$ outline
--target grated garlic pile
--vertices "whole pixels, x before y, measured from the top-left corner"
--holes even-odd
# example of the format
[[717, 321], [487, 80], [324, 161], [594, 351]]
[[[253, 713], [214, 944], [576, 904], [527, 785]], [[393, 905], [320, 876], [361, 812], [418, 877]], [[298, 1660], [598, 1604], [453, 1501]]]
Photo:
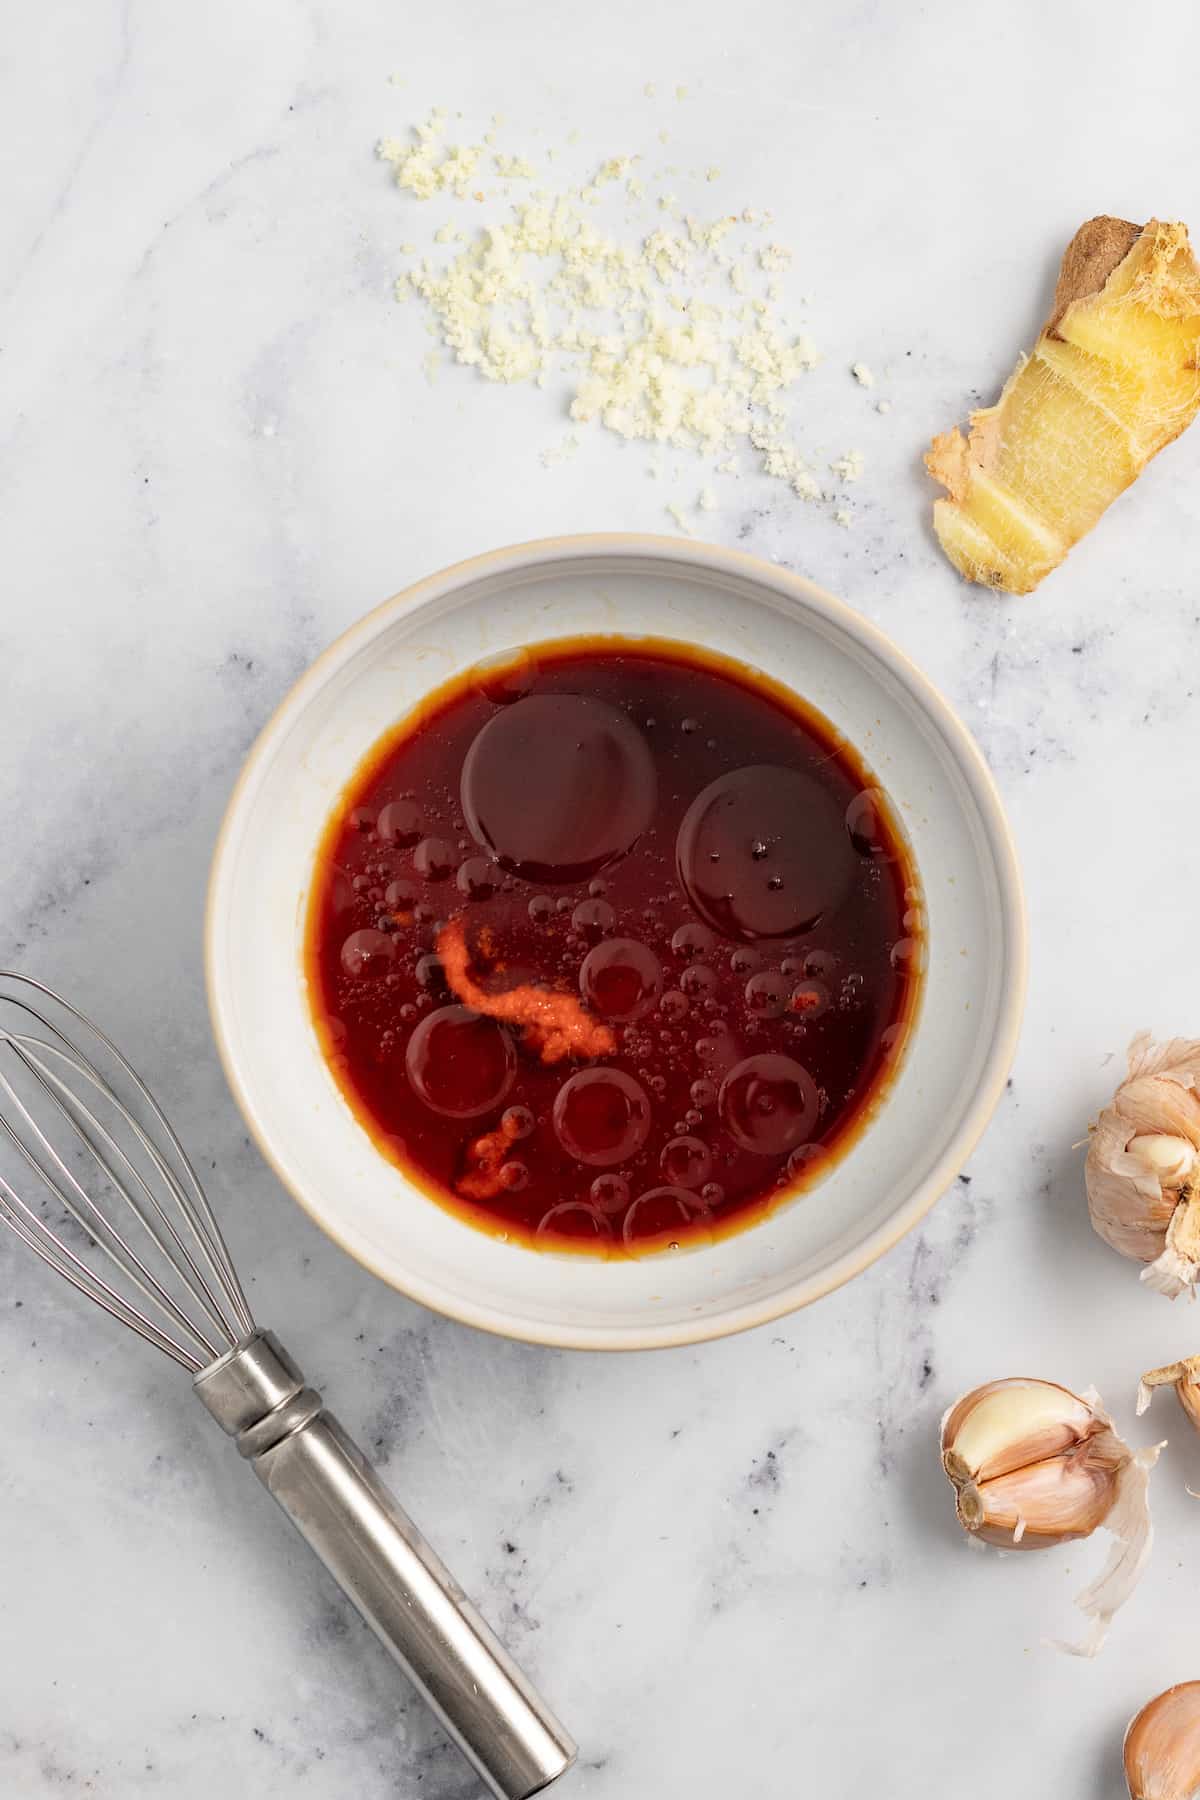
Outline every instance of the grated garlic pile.
[[[417, 200], [505, 201], [502, 216], [464, 231], [446, 222], [433, 235], [434, 244], [454, 246], [448, 261], [420, 255], [395, 284], [398, 299], [415, 298], [427, 308], [429, 329], [457, 360], [494, 382], [548, 384], [556, 373], [569, 380], [569, 417], [578, 424], [596, 423], [623, 438], [698, 453], [717, 474], [737, 471], [733, 450], [746, 448], [760, 469], [805, 500], [832, 499], [791, 437], [788, 402], [792, 391], [819, 359], [815, 344], [780, 315], [777, 276], [792, 264], [787, 246], [752, 241], [771, 224], [770, 214], [748, 210], [707, 220], [685, 213], [670, 192], [647, 204], [636, 155], [604, 159], [590, 181], [555, 192], [538, 185], [538, 172], [527, 157], [496, 151], [494, 130], [477, 146], [446, 141], [446, 113], [438, 110], [405, 141], [387, 138], [377, 148], [399, 187]], [[830, 465], [842, 484], [860, 477], [863, 454], [852, 450]], [[606, 225], [614, 198], [626, 209], [624, 236]], [[838, 524], [851, 523], [843, 488], [836, 501]], [[718, 504], [708, 484], [695, 504], [704, 511]], [[690, 529], [676, 503], [666, 509], [683, 529]], [[562, 460], [567, 449], [542, 455], [545, 465]], [[654, 223], [641, 230], [636, 214], [648, 210]]]

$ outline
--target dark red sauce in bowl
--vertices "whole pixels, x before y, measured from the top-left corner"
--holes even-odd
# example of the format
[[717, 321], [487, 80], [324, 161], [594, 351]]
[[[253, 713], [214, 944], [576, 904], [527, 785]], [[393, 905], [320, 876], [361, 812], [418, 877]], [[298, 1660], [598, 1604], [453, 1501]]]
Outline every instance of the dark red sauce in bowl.
[[822, 716], [779, 685], [729, 660], [667, 641], [595, 639], [550, 643], [452, 681], [372, 749], [344, 791], [319, 847], [308, 919], [307, 971], [317, 1036], [345, 1097], [379, 1148], [434, 1200], [514, 1242], [607, 1255], [691, 1247], [748, 1224], [808, 1184], [854, 1139], [888, 1089], [919, 1002], [924, 916], [910, 850], [874, 777]]

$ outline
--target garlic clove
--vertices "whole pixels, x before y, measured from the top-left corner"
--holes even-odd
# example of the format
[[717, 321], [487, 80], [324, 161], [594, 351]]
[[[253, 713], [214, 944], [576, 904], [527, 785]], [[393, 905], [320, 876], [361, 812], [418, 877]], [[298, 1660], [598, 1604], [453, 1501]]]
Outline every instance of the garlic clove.
[[1084, 1451], [1066, 1456], [1057, 1455], [977, 1485], [969, 1482], [958, 1491], [956, 1501], [960, 1522], [982, 1540], [1003, 1548], [1042, 1549], [1089, 1536], [1106, 1520], [1114, 1505], [1121, 1462], [1120, 1454], [1105, 1453], [1104, 1439], [1112, 1433], [1096, 1438]]
[[1162, 1386], [1172, 1386], [1184, 1412], [1194, 1427], [1200, 1432], [1200, 1356], [1194, 1356], [1147, 1372], [1141, 1379], [1138, 1390], [1137, 1409], [1139, 1417], [1148, 1409], [1155, 1389]]
[[1196, 1800], [1200, 1793], [1200, 1681], [1175, 1685], [1154, 1698], [1136, 1715], [1127, 1730], [1124, 1745], [1124, 1771], [1131, 1800]]
[[950, 1479], [983, 1483], [1046, 1458], [1079, 1443], [1102, 1428], [1089, 1404], [1057, 1384], [1030, 1378], [1011, 1378], [988, 1383], [962, 1398], [944, 1417], [942, 1429], [943, 1462]]
[[1157, 1178], [1162, 1187], [1178, 1189], [1191, 1175], [1197, 1161], [1197, 1150], [1188, 1140], [1177, 1135], [1162, 1133], [1146, 1133], [1133, 1137], [1127, 1147], [1125, 1155]]
[[1147, 1285], [1172, 1297], [1193, 1289], [1200, 1278], [1200, 1193], [1192, 1194], [1193, 1183], [1200, 1187], [1200, 1040], [1175, 1039], [1158, 1046], [1144, 1032], [1130, 1045], [1128, 1074], [1091, 1132], [1085, 1175], [1092, 1222], [1098, 1233], [1120, 1253], [1150, 1266], [1142, 1274]]
[[1148, 1503], [1148, 1474], [1162, 1446], [1134, 1454], [1118, 1436], [1094, 1395], [1079, 1396], [1057, 1384], [1029, 1378], [1011, 1378], [986, 1384], [960, 1399], [942, 1419], [942, 1464], [953, 1487], [959, 1522], [971, 1536], [1006, 1549], [1043, 1549], [1086, 1537], [1102, 1526], [1114, 1539], [1108, 1560], [1096, 1580], [1075, 1601], [1094, 1623], [1085, 1644], [1057, 1646], [1077, 1654], [1094, 1655], [1104, 1640], [1111, 1618], [1133, 1590], [1150, 1552], [1152, 1534]]

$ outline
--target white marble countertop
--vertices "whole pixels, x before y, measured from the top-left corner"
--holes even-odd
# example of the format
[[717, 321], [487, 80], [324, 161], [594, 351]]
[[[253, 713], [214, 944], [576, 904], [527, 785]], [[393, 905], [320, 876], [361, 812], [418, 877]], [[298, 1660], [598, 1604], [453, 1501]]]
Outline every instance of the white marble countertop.
[[[7, 159], [0, 212], [0, 666], [5, 671], [0, 959], [63, 984], [126, 1044], [200, 1157], [260, 1313], [281, 1331], [578, 1734], [582, 1762], [560, 1791], [588, 1799], [950, 1793], [1117, 1800], [1122, 1725], [1160, 1685], [1198, 1675], [1199, 1445], [1161, 1401], [1173, 1445], [1156, 1478], [1159, 1543], [1147, 1579], [1095, 1665], [1041, 1649], [1099, 1548], [1018, 1559], [967, 1555], [935, 1460], [935, 1424], [946, 1401], [981, 1378], [1028, 1372], [1099, 1387], [1127, 1427], [1142, 1367], [1200, 1347], [1200, 1315], [1150, 1296], [1088, 1230], [1076, 1144], [1135, 1027], [1198, 1031], [1196, 772], [1200, 431], [1173, 447], [1036, 598], [1009, 602], [959, 584], [934, 546], [919, 451], [978, 394], [990, 395], [1036, 327], [1065, 238], [1091, 212], [1200, 218], [1190, 86], [1200, 25], [1184, 4], [838, 5], [478, 5], [452, 0], [422, 13], [380, 0], [263, 0], [195, 6], [49, 0], [8, 20], [0, 67]], [[461, 368], [426, 382], [420, 317], [390, 301], [401, 239], [428, 235], [371, 151], [437, 103], [478, 131], [500, 110], [529, 149], [578, 133], [598, 156], [638, 150], [721, 171], [720, 201], [773, 208], [824, 360], [805, 388], [800, 433], [820, 463], [855, 443], [867, 457], [850, 531], [786, 493], [725, 479], [704, 533], [783, 560], [860, 606], [920, 662], [974, 726], [1006, 796], [1028, 875], [1033, 951], [1031, 998], [1012, 1090], [968, 1171], [919, 1232], [849, 1288], [785, 1323], [692, 1352], [603, 1359], [496, 1342], [424, 1313], [363, 1273], [312, 1228], [252, 1151], [217, 1066], [205, 1014], [199, 939], [206, 864], [237, 766], [272, 705], [323, 644], [374, 602], [436, 567], [499, 543], [577, 530], [672, 529], [641, 453], [591, 431], [573, 460], [541, 466], [565, 425], [545, 393], [487, 386]], [[0, 1243], [0, 1791], [16, 1800], [74, 1795], [468, 1800], [467, 1772], [168, 1367], [78, 1302]], [[858, 357], [876, 369], [886, 417], [847, 373]]]

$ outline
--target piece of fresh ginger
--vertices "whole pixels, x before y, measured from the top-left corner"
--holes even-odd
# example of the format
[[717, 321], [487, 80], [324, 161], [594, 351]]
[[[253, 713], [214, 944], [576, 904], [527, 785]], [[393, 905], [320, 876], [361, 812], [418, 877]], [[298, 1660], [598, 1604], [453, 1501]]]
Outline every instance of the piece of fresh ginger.
[[956, 428], [935, 438], [925, 460], [929, 471], [948, 491], [934, 506], [934, 529], [950, 561], [970, 580], [1015, 593], [1029, 593], [1057, 565], [1157, 452], [1182, 432], [1200, 409], [1200, 273], [1183, 224], [1152, 220], [1144, 227], [1101, 216], [1082, 225], [1064, 254], [1052, 311], [1031, 357], [1023, 357], [995, 405], [972, 413], [968, 438]]

